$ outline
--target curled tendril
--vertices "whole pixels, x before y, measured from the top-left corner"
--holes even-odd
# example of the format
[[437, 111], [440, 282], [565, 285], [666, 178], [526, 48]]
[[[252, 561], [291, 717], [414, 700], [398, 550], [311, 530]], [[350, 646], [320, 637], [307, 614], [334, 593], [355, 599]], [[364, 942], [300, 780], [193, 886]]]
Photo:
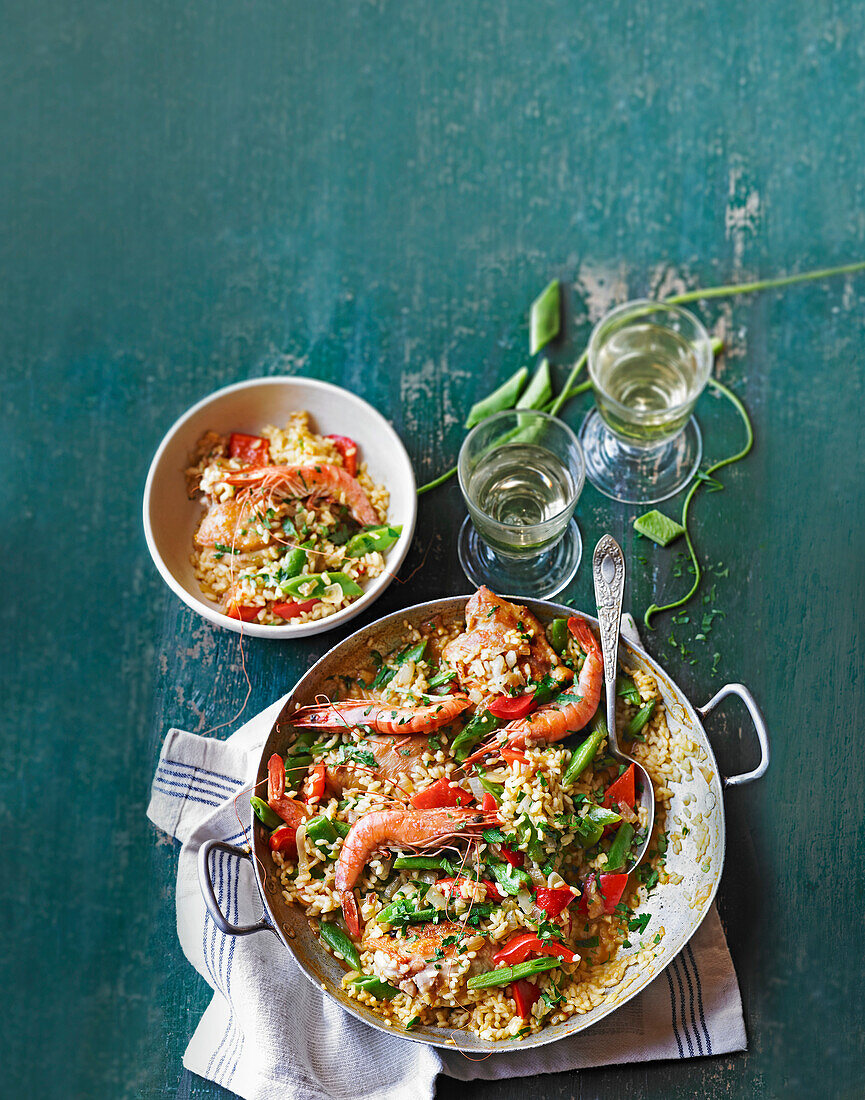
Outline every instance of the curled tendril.
[[717, 462], [707, 468], [692, 484], [685, 498], [682, 509], [681, 523], [685, 530], [685, 537], [689, 553], [694, 569], [694, 581], [688, 592], [678, 600], [664, 605], [652, 604], [648, 607], [644, 615], [644, 622], [647, 628], [653, 629], [651, 621], [656, 614], [675, 609], [684, 605], [691, 599], [698, 589], [702, 575], [701, 567], [688, 526], [688, 521], [690, 505], [697, 492], [703, 484], [714, 482], [709, 491], [715, 491], [724, 486], [711, 476], [717, 471], [742, 459], [750, 452], [754, 439], [753, 429], [750, 418], [741, 400], [723, 384], [713, 379], [709, 379], [709, 385], [718, 391], [734, 405], [744, 424], [746, 433], [746, 443], [740, 451]]

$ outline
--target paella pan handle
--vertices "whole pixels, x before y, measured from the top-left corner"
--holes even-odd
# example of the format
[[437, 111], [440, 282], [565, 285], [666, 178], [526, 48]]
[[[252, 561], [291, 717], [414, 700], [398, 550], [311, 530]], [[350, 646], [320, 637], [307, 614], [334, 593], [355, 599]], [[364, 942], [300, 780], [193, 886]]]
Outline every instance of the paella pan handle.
[[199, 850], [198, 861], [199, 884], [207, 910], [215, 924], [224, 934], [232, 936], [242, 936], [266, 930], [274, 931], [265, 915], [254, 924], [239, 926], [232, 923], [225, 917], [217, 900], [210, 871], [210, 856], [213, 851], [219, 850], [239, 859], [253, 859], [250, 852], [217, 839], [211, 839], [204, 842]]
[[767, 770], [770, 760], [770, 751], [768, 733], [763, 715], [751, 693], [743, 684], [733, 683], [724, 686], [701, 708], [697, 708], [697, 712], [704, 720], [726, 696], [734, 695], [741, 699], [747, 708], [754, 725], [761, 752], [761, 758], [757, 767], [752, 771], [729, 777], [724, 777], [724, 786], [742, 785], [749, 783], [761, 777]]

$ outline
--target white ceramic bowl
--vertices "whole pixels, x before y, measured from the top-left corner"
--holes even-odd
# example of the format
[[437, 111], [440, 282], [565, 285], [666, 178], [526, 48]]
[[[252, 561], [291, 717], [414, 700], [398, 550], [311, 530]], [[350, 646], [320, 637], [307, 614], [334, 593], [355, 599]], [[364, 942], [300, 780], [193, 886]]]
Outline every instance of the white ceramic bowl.
[[[145, 487], [143, 506], [144, 531], [150, 553], [165, 582], [187, 605], [214, 624], [248, 635], [267, 638], [297, 638], [323, 632], [346, 622], [370, 606], [387, 587], [405, 557], [413, 537], [417, 508], [416, 486], [411, 463], [401, 440], [387, 421], [366, 402], [336, 385], [301, 377], [272, 377], [249, 380], [218, 390], [189, 409], [168, 431], [152, 460]], [[193, 549], [192, 537], [203, 512], [199, 500], [188, 499], [184, 471], [199, 438], [208, 429], [227, 434], [233, 430], [257, 435], [266, 424], [284, 425], [291, 411], [308, 410], [317, 433], [349, 435], [359, 446], [359, 459], [366, 462], [371, 477], [390, 491], [388, 523], [402, 526], [402, 535], [386, 555], [387, 571], [369, 583], [361, 597], [336, 614], [314, 622], [280, 626], [241, 622], [225, 615], [200, 590], [189, 559]]]

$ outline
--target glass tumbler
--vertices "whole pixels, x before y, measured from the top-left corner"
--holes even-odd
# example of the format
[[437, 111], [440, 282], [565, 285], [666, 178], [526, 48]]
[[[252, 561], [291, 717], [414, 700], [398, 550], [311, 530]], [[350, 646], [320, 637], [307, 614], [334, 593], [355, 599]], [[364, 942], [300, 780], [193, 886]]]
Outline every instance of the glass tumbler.
[[595, 326], [588, 345], [588, 370], [597, 406], [584, 421], [579, 434], [586, 458], [586, 476], [604, 495], [626, 503], [653, 503], [669, 498], [688, 483], [698, 468], [702, 453], [701, 433], [691, 412], [710, 375], [713, 359], [709, 334], [692, 313], [675, 305], [639, 299], [614, 309]]
[[509, 410], [485, 419], [468, 434], [458, 455], [458, 480], [469, 514], [461, 529], [458, 542], [459, 560], [468, 578], [476, 585], [485, 584], [498, 593], [546, 599], [563, 589], [576, 573], [582, 553], [581, 536], [573, 515], [584, 483], [585, 467], [581, 445], [572, 431], [559, 419], [542, 412]]

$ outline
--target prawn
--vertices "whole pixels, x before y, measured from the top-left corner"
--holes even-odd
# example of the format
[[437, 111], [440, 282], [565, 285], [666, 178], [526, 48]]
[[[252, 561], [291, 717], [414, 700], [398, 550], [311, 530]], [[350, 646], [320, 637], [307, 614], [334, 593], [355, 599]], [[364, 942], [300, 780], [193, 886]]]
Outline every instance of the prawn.
[[511, 723], [505, 729], [509, 746], [515, 749], [521, 749], [537, 741], [556, 742], [586, 726], [597, 710], [603, 683], [603, 658], [601, 648], [593, 633], [582, 619], [573, 618], [568, 621], [568, 627], [586, 654], [585, 660], [577, 682], [577, 693], [560, 701], [556, 700], [539, 708], [525, 718]]
[[342, 498], [357, 522], [363, 525], [375, 525], [379, 523], [379, 517], [357, 479], [351, 476], [345, 469], [325, 463], [317, 463], [313, 465], [266, 465], [252, 466], [229, 473], [223, 480], [228, 484], [242, 489], [259, 490], [265, 493], [281, 490], [299, 498], [317, 497]]
[[268, 761], [267, 802], [271, 809], [289, 825], [296, 828], [313, 815], [308, 806], [285, 795], [286, 773], [283, 758], [278, 754], [273, 754]]
[[355, 823], [344, 840], [336, 866], [335, 885], [349, 932], [356, 939], [360, 936], [361, 924], [353, 889], [374, 851], [381, 847], [400, 847], [422, 848], [440, 844], [443, 840], [473, 834], [486, 823], [487, 815], [476, 810], [455, 808], [442, 808], [427, 810], [393, 809], [368, 812]]
[[418, 707], [387, 705], [377, 701], [349, 700], [302, 707], [292, 716], [292, 723], [299, 728], [313, 728], [327, 730], [341, 730], [354, 727], [367, 727], [378, 733], [399, 736], [426, 733], [448, 724], [472, 704], [468, 696], [463, 694], [443, 696], [432, 703]]

